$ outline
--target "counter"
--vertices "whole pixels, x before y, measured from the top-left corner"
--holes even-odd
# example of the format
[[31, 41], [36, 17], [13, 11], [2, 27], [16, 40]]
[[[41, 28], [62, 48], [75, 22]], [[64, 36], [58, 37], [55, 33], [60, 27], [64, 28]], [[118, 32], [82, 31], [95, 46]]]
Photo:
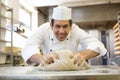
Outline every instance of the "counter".
[[0, 80], [57, 80], [55, 79], [60, 80], [58, 79], [63, 80], [79, 80], [77, 79], [82, 80], [120, 80], [120, 69], [118, 67], [112, 66], [91, 66], [90, 69], [86, 70], [70, 71], [39, 71], [37, 67], [27, 66], [25, 67], [0, 67]]

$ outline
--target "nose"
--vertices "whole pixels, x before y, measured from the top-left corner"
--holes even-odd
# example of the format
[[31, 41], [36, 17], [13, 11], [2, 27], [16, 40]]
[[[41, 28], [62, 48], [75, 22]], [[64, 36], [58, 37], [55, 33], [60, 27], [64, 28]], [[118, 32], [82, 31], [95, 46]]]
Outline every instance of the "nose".
[[64, 33], [64, 28], [62, 26], [59, 31], [60, 33]]

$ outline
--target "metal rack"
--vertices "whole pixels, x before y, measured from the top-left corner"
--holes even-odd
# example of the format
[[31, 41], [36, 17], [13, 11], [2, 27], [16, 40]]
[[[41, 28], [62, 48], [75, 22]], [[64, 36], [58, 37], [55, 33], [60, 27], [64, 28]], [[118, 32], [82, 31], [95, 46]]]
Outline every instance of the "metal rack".
[[114, 54], [120, 54], [120, 11], [118, 14], [118, 23], [113, 27], [114, 33], [114, 50], [115, 50]]
[[[4, 4], [1, 0], [0, 1], [0, 55], [1, 57], [2, 55], [4, 59], [3, 60], [5, 60], [5, 62], [2, 62], [0, 63], [0, 66], [4, 66], [2, 65], [6, 66], [5, 65], [9, 66], [7, 65], [11, 66], [13, 65], [13, 9]], [[9, 44], [11, 47], [11, 49], [9, 53], [5, 51], [6, 45], [7, 44]], [[10, 63], [6, 64], [6, 61], [7, 59], [9, 55], [9, 62]], [[10, 39], [8, 40], [5, 39], [6, 35], [8, 37], [10, 37]], [[10, 36], [5, 34], [8, 32], [10, 33]], [[6, 27], [9, 26], [10, 26], [10, 28]], [[1, 62], [2, 60], [2, 56], [1, 58]]]

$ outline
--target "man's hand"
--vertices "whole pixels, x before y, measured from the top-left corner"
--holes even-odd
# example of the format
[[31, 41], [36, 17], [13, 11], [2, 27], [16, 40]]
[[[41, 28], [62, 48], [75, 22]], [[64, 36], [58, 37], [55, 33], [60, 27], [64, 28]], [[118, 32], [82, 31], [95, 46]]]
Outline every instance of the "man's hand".
[[99, 54], [98, 53], [92, 50], [88, 49], [86, 50], [79, 52], [81, 53], [75, 52], [72, 54], [70, 56], [71, 59], [74, 59], [74, 64], [80, 65], [82, 62], [95, 57]]
[[37, 54], [35, 54], [28, 59], [27, 63], [30, 64], [34, 63], [41, 64], [50, 64], [54, 62], [54, 59], [58, 59], [58, 55], [55, 53], [50, 53], [52, 54], [49, 53], [45, 55]]
[[78, 66], [82, 64], [83, 61], [85, 61], [84, 55], [83, 57], [80, 53], [74, 52], [74, 53], [70, 55], [70, 59], [73, 59], [74, 60], [74, 64], [78, 65]]
[[40, 58], [40, 63], [48, 64], [53, 63], [53, 59], [51, 55], [49, 54], [42, 56], [41, 60]]
[[40, 59], [41, 63], [41, 64], [46, 65], [44, 64], [49, 64], [54, 63], [54, 59], [58, 59], [58, 54], [56, 53], [50, 53], [52, 54], [49, 53], [45, 55]]
[[39, 60], [41, 61], [40, 64], [42, 66], [48, 65], [49, 64], [54, 63], [55, 58], [56, 59], [60, 59], [59, 58], [57, 53], [49, 53], [45, 55]]
[[40, 63], [40, 59], [41, 59], [43, 55], [39, 53], [37, 53], [33, 55], [27, 60], [28, 65], [29, 64], [35, 64], [35, 63], [39, 64]]

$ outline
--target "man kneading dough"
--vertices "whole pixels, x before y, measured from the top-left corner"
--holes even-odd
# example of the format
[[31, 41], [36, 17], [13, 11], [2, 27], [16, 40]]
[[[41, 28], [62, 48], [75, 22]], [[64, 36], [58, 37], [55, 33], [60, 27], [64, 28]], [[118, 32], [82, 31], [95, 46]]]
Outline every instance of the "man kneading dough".
[[[53, 13], [52, 18], [50, 22], [47, 22], [43, 24], [39, 27], [38, 28], [31, 37], [29, 37], [27, 42], [25, 46], [22, 51], [22, 56], [25, 62], [26, 62], [29, 64], [36, 64], [36, 63], [40, 64], [43, 62], [45, 62], [45, 64], [50, 64], [54, 62], [54, 57], [56, 57], [55, 55], [51, 57], [51, 54], [57, 52], [55, 51], [65, 50], [69, 50], [73, 53], [70, 54], [70, 58], [74, 60], [74, 64], [79, 65], [81, 65], [80, 59], [82, 58], [84, 60], [88, 60], [95, 57], [99, 55], [105, 55], [107, 51], [102, 43], [98, 40], [89, 34], [84, 31], [75, 24], [72, 21], [71, 14], [72, 16], [71, 8], [70, 8], [63, 6], [58, 6], [53, 9]], [[84, 50], [79, 48], [79, 44], [80, 45], [84, 47]], [[39, 51], [42, 50], [42, 53]]]

